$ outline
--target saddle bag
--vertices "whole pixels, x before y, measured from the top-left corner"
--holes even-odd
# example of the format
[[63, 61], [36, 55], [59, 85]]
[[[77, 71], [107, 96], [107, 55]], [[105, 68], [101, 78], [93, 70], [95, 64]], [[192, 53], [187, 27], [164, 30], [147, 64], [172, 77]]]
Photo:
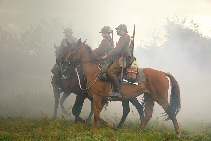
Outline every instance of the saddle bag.
[[137, 81], [137, 78], [139, 71], [138, 67], [130, 66], [132, 67], [127, 68], [126, 71], [126, 80], [133, 83]]

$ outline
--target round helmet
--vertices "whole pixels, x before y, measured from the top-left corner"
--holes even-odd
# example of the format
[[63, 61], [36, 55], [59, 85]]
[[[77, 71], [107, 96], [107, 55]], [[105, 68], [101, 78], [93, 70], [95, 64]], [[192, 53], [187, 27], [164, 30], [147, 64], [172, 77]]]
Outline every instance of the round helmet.
[[104, 26], [99, 33], [111, 33], [112, 31], [112, 29], [108, 26]]
[[127, 30], [127, 26], [124, 24], [120, 24], [119, 26], [114, 29], [118, 30], [123, 31], [127, 33], [128, 31]]

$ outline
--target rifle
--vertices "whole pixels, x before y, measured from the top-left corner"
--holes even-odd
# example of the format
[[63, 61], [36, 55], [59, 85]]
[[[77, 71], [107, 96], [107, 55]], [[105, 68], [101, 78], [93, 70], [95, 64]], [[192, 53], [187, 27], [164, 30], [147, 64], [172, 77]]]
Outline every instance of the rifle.
[[133, 34], [130, 46], [131, 48], [131, 52], [132, 58], [134, 55], [133, 54], [134, 50], [134, 46], [135, 32], [135, 23], [134, 25]]
[[113, 29], [111, 32], [112, 43], [112, 47], [114, 47], [114, 43], [113, 34]]

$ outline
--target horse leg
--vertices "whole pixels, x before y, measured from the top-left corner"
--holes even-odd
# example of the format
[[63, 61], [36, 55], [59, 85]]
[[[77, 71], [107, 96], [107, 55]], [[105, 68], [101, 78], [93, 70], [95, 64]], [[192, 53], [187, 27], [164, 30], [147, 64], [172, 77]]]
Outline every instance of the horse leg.
[[178, 137], [179, 137], [181, 133], [180, 130], [179, 125], [176, 118], [176, 115], [175, 115], [171, 112], [170, 107], [168, 103], [168, 102], [167, 98], [166, 100], [164, 99], [159, 99], [158, 103], [161, 105], [165, 112], [168, 116], [169, 119], [171, 119], [175, 129], [175, 131]]
[[69, 113], [65, 110], [63, 103], [64, 104], [65, 99], [71, 94], [69, 93], [64, 92], [60, 100], [60, 106], [62, 110], [62, 113], [66, 115]]
[[101, 112], [103, 107], [102, 102], [102, 97], [98, 96], [94, 95], [96, 96], [93, 96], [93, 103], [94, 101], [93, 105], [94, 103], [93, 109], [94, 107], [94, 125], [93, 123], [94, 128], [97, 128], [98, 127], [101, 120], [100, 115]]
[[85, 98], [85, 96], [79, 95], [77, 95], [76, 98], [74, 105], [72, 109], [72, 112], [75, 117], [75, 122], [84, 122], [84, 120], [79, 116], [81, 112]]
[[133, 98], [129, 100], [131, 101], [130, 102], [134, 105], [137, 110], [139, 114], [139, 115], [141, 122], [144, 118], [144, 108], [143, 103], [138, 103], [140, 102], [136, 99], [138, 98]]
[[181, 133], [178, 122], [176, 118], [176, 116], [173, 116], [171, 119], [173, 123], [175, 130], [176, 133], [179, 138], [181, 134]]
[[144, 94], [144, 104], [145, 102], [144, 109], [145, 107], [144, 111], [145, 115], [144, 118], [141, 123], [140, 128], [143, 129], [144, 129], [151, 118], [152, 116], [154, 104], [154, 102], [151, 96], [147, 94]]
[[57, 112], [59, 103], [60, 95], [59, 89], [55, 87], [53, 87], [54, 99], [54, 111], [53, 118], [54, 120], [57, 116]]
[[86, 123], [90, 123], [91, 121], [91, 119], [93, 115], [93, 99], [91, 99], [93, 98], [89, 99], [91, 103], [91, 110], [88, 117], [86, 121], [88, 122]]
[[122, 101], [123, 110], [123, 114], [121, 120], [118, 125], [117, 128], [121, 128], [126, 119], [127, 116], [130, 111], [129, 102], [128, 100], [123, 100], [125, 101]]

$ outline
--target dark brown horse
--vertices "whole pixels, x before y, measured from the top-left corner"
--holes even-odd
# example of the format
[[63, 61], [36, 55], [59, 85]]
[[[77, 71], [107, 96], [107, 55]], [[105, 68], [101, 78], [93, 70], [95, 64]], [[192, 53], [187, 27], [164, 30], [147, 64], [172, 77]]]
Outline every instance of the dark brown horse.
[[[69, 95], [73, 93], [74, 95], [75, 93], [76, 97], [74, 105], [72, 109], [72, 113], [75, 117], [75, 121], [82, 121], [82, 120], [79, 115], [80, 115], [85, 98], [88, 98], [91, 102], [92, 105], [92, 98], [89, 96], [88, 96], [87, 92], [82, 90], [81, 88], [82, 87], [85, 87], [85, 84], [83, 71], [79, 65], [77, 68], [79, 74], [82, 77], [78, 78], [77, 77], [75, 70], [76, 66], [73, 64], [65, 64], [63, 56], [70, 50], [73, 45], [74, 44], [72, 44], [67, 47], [55, 47], [56, 51], [55, 52], [56, 56], [56, 60], [57, 64], [68, 65], [68, 72], [71, 76], [71, 77], [67, 79], [63, 79], [61, 78], [61, 74], [60, 72], [56, 72], [59, 74], [54, 74], [52, 78], [52, 84], [54, 96], [54, 101], [55, 99], [54, 106], [54, 111], [53, 118], [56, 118], [57, 114], [57, 110], [60, 103], [60, 106], [63, 114], [68, 114], [64, 107], [64, 102]], [[90, 121], [93, 114], [93, 111], [91, 107], [91, 110], [87, 120]], [[82, 85], [80, 88], [79, 83], [79, 78], [81, 82], [81, 86]]]
[[[161, 105], [164, 110], [168, 116], [168, 118], [172, 120], [176, 132], [179, 136], [180, 134], [179, 126], [177, 121], [176, 116], [179, 111], [180, 107], [180, 92], [178, 84], [174, 77], [170, 74], [164, 72], [149, 68], [144, 68], [144, 74], [146, 78], [146, 81], [138, 84], [139, 85], [122, 84], [121, 88], [121, 92], [124, 98], [129, 99], [133, 97], [136, 97], [144, 92], [146, 100], [145, 107], [145, 117], [142, 121], [140, 126], [143, 130], [151, 117], [152, 111], [154, 105], [154, 101]], [[87, 86], [89, 89], [89, 94], [93, 97], [94, 111], [94, 129], [99, 123], [99, 121], [104, 121], [100, 118], [100, 114], [105, 103], [101, 102], [105, 99], [104, 98], [111, 95], [111, 84], [107, 82], [97, 79], [100, 72], [99, 66], [98, 68], [99, 63], [96, 59], [94, 54], [89, 46], [79, 40], [78, 43], [78, 48], [74, 49], [74, 51], [69, 52], [66, 58], [76, 62], [80, 62], [82, 66], [87, 79]], [[171, 85], [171, 90], [170, 103], [168, 103], [168, 96], [169, 82], [168, 78], [170, 79]]]
[[[67, 113], [63, 105], [64, 102], [67, 97], [72, 93], [76, 94], [76, 100], [74, 105], [72, 109], [72, 112], [75, 117], [76, 122], [77, 121], [82, 119], [79, 116], [80, 113], [84, 102], [84, 100], [87, 96], [90, 100], [92, 100], [90, 96], [87, 95], [87, 91], [82, 89], [85, 89], [86, 82], [84, 78], [84, 74], [82, 69], [79, 65], [76, 73], [75, 67], [76, 69], [76, 65], [73, 61], [64, 62], [64, 58], [63, 57], [70, 51], [71, 51], [71, 45], [69, 45], [70, 47], [56, 47], [56, 57], [57, 63], [68, 63], [69, 67], [68, 73], [72, 74], [71, 75], [71, 78], [67, 79], [62, 79], [60, 83], [61, 83], [60, 86], [56, 85], [52, 85], [53, 87], [55, 100], [54, 111], [54, 117], [56, 117], [59, 103], [63, 113], [65, 114]], [[142, 119], [144, 118], [144, 115], [142, 103], [138, 103], [140, 102], [135, 98], [131, 98], [130, 100], [126, 100], [122, 101], [123, 110], [123, 114], [120, 123], [118, 124], [118, 128], [122, 127], [123, 124], [126, 119], [126, 118], [130, 111], [129, 102], [129, 101], [134, 105], [138, 112], [141, 120]], [[91, 119], [92, 115], [92, 109], [87, 120], [89, 121]], [[61, 93], [63, 93], [62, 97], [60, 99]], [[80, 78], [80, 83], [79, 81]]]

